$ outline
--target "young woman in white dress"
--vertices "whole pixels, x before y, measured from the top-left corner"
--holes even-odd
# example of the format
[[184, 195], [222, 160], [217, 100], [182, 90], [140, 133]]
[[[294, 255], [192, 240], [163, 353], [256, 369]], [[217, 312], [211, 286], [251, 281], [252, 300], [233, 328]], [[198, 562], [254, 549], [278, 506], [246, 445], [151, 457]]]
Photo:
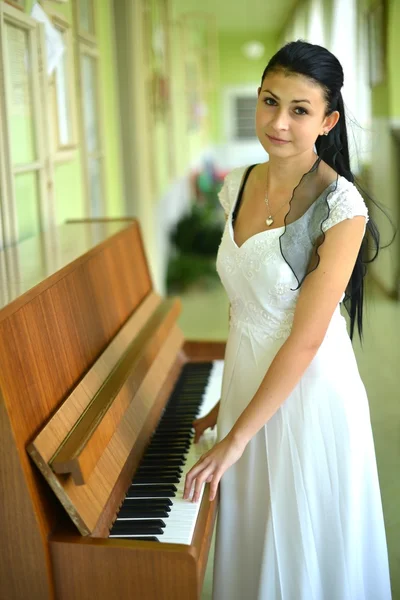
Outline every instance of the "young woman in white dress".
[[[379, 236], [355, 183], [350, 167], [344, 107], [341, 92], [344, 75], [339, 61], [325, 48], [299, 41], [286, 44], [269, 62], [263, 74], [256, 108], [256, 133], [270, 161], [233, 170], [226, 178], [219, 198], [228, 218], [217, 257], [217, 268], [230, 300], [231, 314], [220, 403], [205, 417], [195, 422], [196, 441], [205, 429], [217, 425], [218, 443], [198, 461], [186, 476], [184, 498], [197, 501], [202, 485], [210, 483], [210, 500], [221, 494], [216, 537], [213, 600], [389, 600], [391, 596], [385, 531], [367, 396], [357, 368], [351, 342], [356, 324], [362, 337], [363, 283], [367, 263], [366, 232], [378, 250]], [[344, 301], [351, 317], [350, 338], [339, 305]]]

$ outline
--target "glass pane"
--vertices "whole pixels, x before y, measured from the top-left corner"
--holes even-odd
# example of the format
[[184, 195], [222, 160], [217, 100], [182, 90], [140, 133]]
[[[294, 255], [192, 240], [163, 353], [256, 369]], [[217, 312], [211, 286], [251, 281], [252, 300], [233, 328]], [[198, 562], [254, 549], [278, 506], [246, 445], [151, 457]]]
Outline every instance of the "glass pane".
[[101, 160], [94, 158], [89, 158], [88, 164], [89, 170], [89, 189], [90, 197], [91, 213], [91, 217], [98, 217], [102, 216], [102, 197], [101, 174]]
[[37, 159], [33, 114], [33, 104], [31, 80], [32, 73], [31, 64], [31, 58], [29, 54], [28, 36], [27, 32], [6, 22], [5, 31], [6, 46], [7, 76], [6, 89], [9, 103], [9, 121], [11, 144], [11, 155], [13, 165], [32, 162]]
[[89, 153], [95, 152], [99, 147], [98, 124], [99, 121], [97, 111], [96, 91], [97, 69], [96, 59], [87, 55], [82, 55], [83, 89], [84, 126], [87, 149]]
[[72, 141], [71, 114], [70, 98], [68, 88], [68, 46], [65, 47], [67, 48], [57, 66], [55, 70], [55, 78], [57, 101], [58, 131], [59, 140], [58, 141], [61, 146], [70, 144]]
[[79, 0], [79, 25], [80, 31], [92, 34], [94, 34], [94, 22], [93, 7], [92, 0]]
[[38, 175], [36, 171], [22, 174], [15, 175], [15, 188], [16, 206], [18, 226], [18, 240], [20, 241], [26, 238], [31, 237], [40, 232], [39, 204]]

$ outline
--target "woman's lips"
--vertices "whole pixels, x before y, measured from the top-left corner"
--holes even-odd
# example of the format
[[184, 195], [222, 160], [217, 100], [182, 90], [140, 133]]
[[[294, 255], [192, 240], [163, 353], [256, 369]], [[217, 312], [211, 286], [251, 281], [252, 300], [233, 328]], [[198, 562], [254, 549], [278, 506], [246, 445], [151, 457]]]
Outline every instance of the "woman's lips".
[[282, 145], [289, 143], [289, 141], [277, 139], [272, 137], [267, 134], [267, 136], [269, 139], [273, 144]]

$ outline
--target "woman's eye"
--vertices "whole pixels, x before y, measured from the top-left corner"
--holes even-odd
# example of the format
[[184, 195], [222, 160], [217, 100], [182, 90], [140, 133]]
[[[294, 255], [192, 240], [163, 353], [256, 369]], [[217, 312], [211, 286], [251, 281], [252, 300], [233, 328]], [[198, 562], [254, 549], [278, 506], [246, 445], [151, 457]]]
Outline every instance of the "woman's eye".
[[[307, 115], [308, 113], [305, 109], [300, 107], [296, 107], [294, 110], [296, 115], [300, 116]], [[276, 101], [272, 98], [268, 97], [264, 99], [264, 103], [268, 106], [272, 106], [276, 105]], [[299, 111], [301, 112], [296, 112]]]
[[295, 113], [299, 115], [305, 115], [309, 113], [304, 109], [299, 107], [298, 107], [294, 110], [302, 111], [299, 113]]

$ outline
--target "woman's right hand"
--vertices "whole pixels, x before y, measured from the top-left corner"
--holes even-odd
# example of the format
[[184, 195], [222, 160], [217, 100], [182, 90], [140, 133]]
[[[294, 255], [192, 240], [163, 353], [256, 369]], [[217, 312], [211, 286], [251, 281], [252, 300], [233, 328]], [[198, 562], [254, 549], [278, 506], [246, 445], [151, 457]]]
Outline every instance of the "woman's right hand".
[[209, 428], [213, 429], [217, 423], [218, 411], [219, 413], [220, 400], [209, 413], [203, 417], [195, 420], [192, 424], [195, 430], [194, 443], [197, 443], [205, 430]]

